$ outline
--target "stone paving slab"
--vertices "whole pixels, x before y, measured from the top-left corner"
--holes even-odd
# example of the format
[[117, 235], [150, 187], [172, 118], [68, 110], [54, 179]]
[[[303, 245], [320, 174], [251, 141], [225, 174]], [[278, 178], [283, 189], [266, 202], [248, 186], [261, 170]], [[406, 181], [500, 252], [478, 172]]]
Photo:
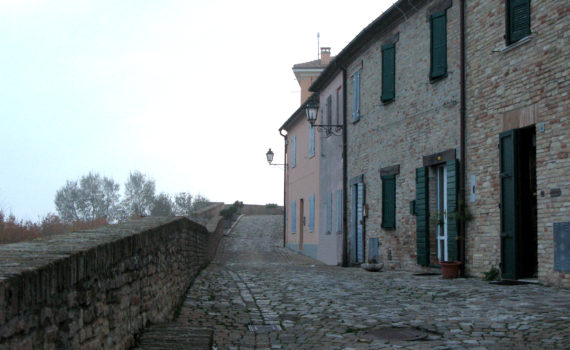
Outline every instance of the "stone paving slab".
[[[188, 293], [176, 323], [185, 326], [213, 329], [213, 349], [483, 349], [570, 349], [570, 291], [530, 284], [514, 286], [492, 285], [477, 279], [442, 280], [440, 276], [415, 276], [410, 272], [386, 272], [372, 273], [356, 268], [330, 267], [282, 247], [282, 216], [246, 216], [222, 242], [215, 261], [201, 273]], [[378, 337], [377, 334], [391, 334], [386, 329], [411, 334], [415, 331], [426, 335], [422, 340], [403, 340], [388, 336]]]

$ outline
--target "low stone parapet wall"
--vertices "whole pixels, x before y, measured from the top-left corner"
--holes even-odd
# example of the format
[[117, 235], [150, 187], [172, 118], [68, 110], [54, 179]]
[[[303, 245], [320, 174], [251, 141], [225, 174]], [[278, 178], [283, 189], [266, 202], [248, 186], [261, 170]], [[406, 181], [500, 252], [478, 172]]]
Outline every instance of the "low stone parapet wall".
[[281, 215], [285, 212], [284, 211], [282, 206], [274, 207], [268, 207], [265, 205], [258, 205], [246, 204], [242, 209], [242, 213], [245, 215]]
[[148, 218], [136, 219], [126, 223], [89, 230], [59, 235], [27, 242], [0, 246], [0, 349], [127, 349], [135, 345], [135, 337], [147, 324], [162, 322], [171, 318], [182, 297], [199, 271], [207, 265], [213, 256], [220, 234], [208, 232], [206, 228], [186, 218]]

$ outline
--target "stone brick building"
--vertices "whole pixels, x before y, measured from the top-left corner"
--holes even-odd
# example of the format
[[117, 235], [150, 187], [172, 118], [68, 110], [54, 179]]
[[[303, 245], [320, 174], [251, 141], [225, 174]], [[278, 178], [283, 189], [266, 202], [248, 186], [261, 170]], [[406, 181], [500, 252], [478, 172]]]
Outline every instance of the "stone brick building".
[[[569, 96], [568, 5], [563, 2], [531, 2], [527, 0], [481, 1], [441, 0], [400, 0], [369, 25], [344, 48], [311, 86], [311, 90], [321, 94], [321, 110], [328, 110], [329, 85], [335, 78], [343, 82], [343, 181], [345, 195], [343, 265], [360, 264], [370, 259], [379, 260], [392, 269], [418, 270], [438, 268], [441, 261], [462, 261], [465, 275], [479, 276], [494, 267], [500, 267], [503, 279], [537, 278], [542, 283], [570, 288], [570, 181], [568, 153], [569, 127], [568, 122]], [[329, 174], [323, 167], [319, 182], [330, 183]]]
[[569, 152], [570, 126], [567, 113], [570, 109], [569, 80], [570, 63], [568, 1], [466, 1], [467, 111], [466, 135], [467, 147], [466, 171], [471, 194], [466, 197], [474, 218], [468, 225], [466, 266], [468, 274], [477, 275], [493, 267], [501, 267], [503, 275], [508, 278], [524, 278], [537, 276], [540, 282], [570, 288], [570, 234], [568, 230], [570, 218], [570, 167]]
[[[397, 2], [361, 32], [337, 57], [315, 84], [316, 89], [320, 80], [340, 72], [346, 75], [346, 187], [348, 232], [347, 263], [358, 264], [370, 259], [378, 260], [395, 269], [413, 269], [420, 265], [437, 265], [439, 260], [458, 260], [457, 225], [444, 217], [448, 210], [454, 211], [457, 204], [457, 176], [459, 148], [460, 37], [459, 22], [460, 7], [457, 1], [411, 1]], [[442, 224], [428, 222], [428, 213], [440, 213]], [[417, 204], [417, 188], [422, 187], [423, 192], [427, 188], [431, 196], [424, 195]], [[416, 213], [421, 213], [421, 232], [416, 232]], [[418, 210], [411, 212], [415, 202]]]

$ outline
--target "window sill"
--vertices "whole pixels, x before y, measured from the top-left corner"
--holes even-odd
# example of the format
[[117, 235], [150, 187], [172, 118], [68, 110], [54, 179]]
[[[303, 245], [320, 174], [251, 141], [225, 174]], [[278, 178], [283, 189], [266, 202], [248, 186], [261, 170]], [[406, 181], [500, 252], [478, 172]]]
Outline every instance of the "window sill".
[[433, 78], [430, 77], [430, 81], [429, 82], [430, 84], [434, 84], [438, 82], [443, 80], [448, 77], [448, 73], [446, 72], [444, 75]]
[[529, 42], [533, 39], [534, 36], [535, 35], [531, 34], [521, 39], [502, 48], [493, 50], [492, 52], [496, 53], [497, 52], [501, 53], [505, 53], [515, 49]]
[[381, 100], [382, 105], [388, 105], [394, 102], [395, 100], [395, 98], [391, 98], [393, 99], [385, 100]]

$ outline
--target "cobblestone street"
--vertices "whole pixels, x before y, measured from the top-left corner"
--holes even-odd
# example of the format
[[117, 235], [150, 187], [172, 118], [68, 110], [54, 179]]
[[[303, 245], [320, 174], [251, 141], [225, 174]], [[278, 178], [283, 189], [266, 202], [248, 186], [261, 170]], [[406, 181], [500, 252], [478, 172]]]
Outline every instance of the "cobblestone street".
[[570, 349], [570, 291], [535, 285], [493, 285], [475, 278], [467, 279], [443, 280], [437, 275], [417, 276], [409, 272], [368, 272], [358, 268], [343, 268], [322, 265], [316, 261], [282, 247], [282, 216], [245, 216], [221, 242], [216, 260], [200, 274], [187, 295], [180, 313], [171, 327], [190, 326], [213, 330], [213, 342], [216, 349], [389, 349], [393, 348], [414, 349]]

